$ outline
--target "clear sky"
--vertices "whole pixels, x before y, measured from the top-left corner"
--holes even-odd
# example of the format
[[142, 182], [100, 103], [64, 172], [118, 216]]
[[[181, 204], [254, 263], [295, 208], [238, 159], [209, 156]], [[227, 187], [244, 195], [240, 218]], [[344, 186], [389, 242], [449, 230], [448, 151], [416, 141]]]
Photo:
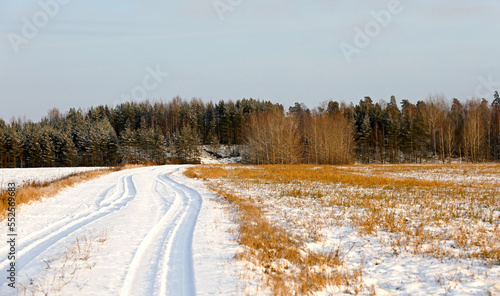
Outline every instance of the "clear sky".
[[492, 89], [500, 89], [500, 2], [496, 0], [399, 0], [187, 0], [183, 1], [139, 0], [25, 0], [21, 1], [0, 1], [0, 117], [6, 120], [19, 116], [37, 121], [55, 106], [64, 112], [73, 107], [85, 108], [101, 104], [114, 105], [127, 100], [168, 99], [178, 95], [186, 100], [195, 97], [208, 101], [249, 98], [270, 100], [288, 106], [299, 101], [312, 108], [329, 99], [357, 103], [367, 94], [377, 101], [395, 95], [397, 99], [424, 100], [429, 94], [442, 93], [449, 99], [456, 97], [463, 100], [477, 95], [492, 100]]

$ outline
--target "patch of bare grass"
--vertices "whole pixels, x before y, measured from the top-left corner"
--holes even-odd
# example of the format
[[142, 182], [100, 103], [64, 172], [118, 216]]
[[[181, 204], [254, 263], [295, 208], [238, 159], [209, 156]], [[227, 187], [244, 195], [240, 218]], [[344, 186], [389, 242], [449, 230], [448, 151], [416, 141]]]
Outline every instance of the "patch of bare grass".
[[[53, 196], [57, 194], [66, 188], [73, 186], [76, 184], [94, 179], [115, 171], [120, 170], [127, 167], [119, 167], [115, 168], [112, 168], [101, 170], [90, 171], [72, 174], [62, 178], [53, 181], [41, 182], [32, 182], [28, 183], [23, 186], [16, 188], [16, 206], [38, 201], [44, 197]], [[8, 192], [4, 190], [5, 191], [0, 192], [0, 221], [7, 215], [8, 207]]]
[[443, 260], [454, 259], [472, 259], [482, 261], [488, 265], [500, 265], [500, 164], [433, 164], [423, 165], [312, 166], [307, 165], [227, 166], [197, 166], [187, 171], [188, 176], [202, 178], [233, 194], [244, 197], [246, 201], [259, 206], [261, 211], [274, 226], [279, 225], [286, 233], [293, 233], [297, 241], [320, 241], [323, 228], [335, 226], [351, 226], [363, 236], [380, 238], [382, 243], [396, 256], [404, 252]]
[[[283, 228], [270, 222], [266, 217], [261, 207], [255, 203], [236, 194], [213, 186], [212, 189], [220, 196], [235, 206], [237, 210], [237, 220], [239, 227], [238, 243], [245, 246], [245, 250], [237, 255], [238, 258], [261, 270], [264, 281], [272, 291], [274, 295], [308, 295], [315, 291], [319, 291], [328, 285], [337, 286], [346, 286], [355, 285], [361, 281], [362, 275], [362, 268], [355, 269], [350, 271], [343, 267], [343, 254], [340, 248], [327, 254], [313, 252], [307, 249], [301, 237], [288, 232]], [[191, 177], [200, 177], [200, 172], [193, 168], [186, 170], [185, 175]]]

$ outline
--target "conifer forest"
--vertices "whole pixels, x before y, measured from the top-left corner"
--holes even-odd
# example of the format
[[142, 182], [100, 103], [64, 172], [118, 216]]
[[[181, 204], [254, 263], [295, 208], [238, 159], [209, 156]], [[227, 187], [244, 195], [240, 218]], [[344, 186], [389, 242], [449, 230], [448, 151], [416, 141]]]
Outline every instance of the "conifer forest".
[[231, 146], [244, 163], [261, 164], [328, 164], [377, 163], [468, 162], [500, 161], [500, 98], [497, 91], [491, 101], [486, 99], [448, 100], [442, 95], [433, 95], [414, 104], [404, 99], [398, 104], [394, 96], [387, 101], [374, 102], [370, 97], [365, 97], [356, 104], [341, 103], [331, 100], [313, 109], [298, 103], [286, 110], [282, 105], [260, 100], [244, 99], [234, 101], [204, 102], [200, 99], [184, 100], [178, 97], [168, 101], [127, 102], [113, 107], [102, 105], [85, 110], [72, 108], [64, 114], [54, 107], [39, 123], [13, 118], [9, 123], [0, 118], [0, 167], [106, 166], [142, 163], [166, 164], [171, 163], [199, 163], [202, 146], [216, 148], [220, 145]]

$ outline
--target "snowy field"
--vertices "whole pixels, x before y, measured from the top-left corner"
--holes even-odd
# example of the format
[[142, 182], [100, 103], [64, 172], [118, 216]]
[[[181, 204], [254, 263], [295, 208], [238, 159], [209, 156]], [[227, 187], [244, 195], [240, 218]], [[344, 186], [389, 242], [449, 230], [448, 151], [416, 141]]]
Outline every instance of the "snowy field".
[[[7, 286], [6, 270], [11, 262], [7, 257], [9, 245], [0, 243], [0, 269], [0, 295], [276, 295], [269, 283], [269, 278], [283, 275], [283, 286], [302, 280], [295, 274], [305, 268], [308, 275], [321, 274], [331, 278], [333, 274], [355, 275], [336, 285], [317, 282], [313, 295], [500, 295], [500, 164], [452, 165], [290, 166], [241, 166], [219, 165], [194, 167], [201, 175], [206, 174], [205, 181], [185, 177], [182, 171], [191, 166], [164, 166], [139, 168], [114, 172], [97, 179], [66, 189], [55, 197], [20, 207], [17, 212], [16, 263], [16, 290]], [[236, 242], [240, 234], [235, 219], [238, 208], [210, 192], [209, 187], [233, 193], [262, 208], [266, 220], [292, 234], [305, 264], [291, 263], [285, 256], [268, 265], [241, 255], [249, 250]], [[56, 172], [62, 169], [35, 169], [31, 176], [27, 170], [5, 170], [19, 182], [44, 178], [59, 178], [74, 171]], [[309, 254], [338, 254], [339, 265], [306, 265]], [[0, 228], [0, 236], [7, 237], [6, 225]]]
[[[484, 164], [479, 165], [386, 165], [330, 167], [312, 166], [265, 166], [261, 167], [237, 166], [212, 166], [198, 169], [201, 176], [205, 175], [209, 183], [221, 190], [234, 193], [263, 208], [268, 221], [285, 229], [299, 240], [304, 253], [340, 254], [343, 263], [337, 269], [326, 266], [316, 266], [308, 267], [311, 273], [324, 273], [326, 277], [336, 272], [346, 272], [361, 271], [360, 280], [339, 285], [325, 285], [313, 295], [500, 295], [500, 164]], [[271, 264], [260, 264], [251, 258], [244, 261], [250, 273], [260, 274], [262, 284], [272, 277], [283, 274], [284, 286], [287, 279], [295, 279], [300, 266], [294, 266], [284, 257]], [[285, 266], [281, 270], [272, 266]]]
[[[250, 284], [239, 282], [239, 274], [243, 267], [233, 264], [238, 247], [234, 242], [236, 231], [228, 206], [216, 199], [199, 181], [188, 179], [178, 172], [184, 166], [159, 166], [118, 171], [65, 190], [55, 197], [36, 203], [21, 206], [16, 215], [18, 225], [16, 251], [16, 290], [8, 287], [7, 269], [11, 261], [7, 259], [9, 247], [6, 243], [0, 244], [0, 269], [3, 273], [0, 277], [0, 295], [213, 295], [239, 295]], [[7, 227], [0, 227], [0, 236], [6, 237]]]
[[7, 187], [7, 183], [11, 182], [15, 182], [17, 186], [22, 186], [23, 184], [31, 182], [36, 181], [40, 182], [51, 181], [62, 178], [75, 173], [98, 170], [105, 168], [95, 167], [76, 167], [74, 168], [67, 167], [63, 168], [37, 168], [15, 169], [0, 169], [0, 189], [3, 189]]

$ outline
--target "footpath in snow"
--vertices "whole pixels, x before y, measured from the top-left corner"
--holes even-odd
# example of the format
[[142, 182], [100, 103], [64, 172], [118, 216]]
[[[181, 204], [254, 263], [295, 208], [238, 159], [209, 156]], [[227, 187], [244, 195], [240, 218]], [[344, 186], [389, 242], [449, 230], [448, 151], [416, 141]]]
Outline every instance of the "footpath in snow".
[[[238, 248], [232, 239], [235, 227], [224, 207], [200, 182], [186, 178], [181, 173], [183, 166], [161, 166], [140, 168], [115, 172], [95, 180], [78, 185], [42, 202], [21, 206], [17, 212], [16, 261], [16, 290], [8, 286], [7, 271], [12, 261], [8, 260], [9, 246], [5, 243], [0, 246], [0, 271], [0, 295], [30, 295], [34, 292], [41, 293], [71, 295], [229, 295], [240, 294], [242, 285], [238, 281], [239, 268], [231, 263]], [[7, 227], [4, 220], [0, 232], [3, 238], [7, 238]]]

